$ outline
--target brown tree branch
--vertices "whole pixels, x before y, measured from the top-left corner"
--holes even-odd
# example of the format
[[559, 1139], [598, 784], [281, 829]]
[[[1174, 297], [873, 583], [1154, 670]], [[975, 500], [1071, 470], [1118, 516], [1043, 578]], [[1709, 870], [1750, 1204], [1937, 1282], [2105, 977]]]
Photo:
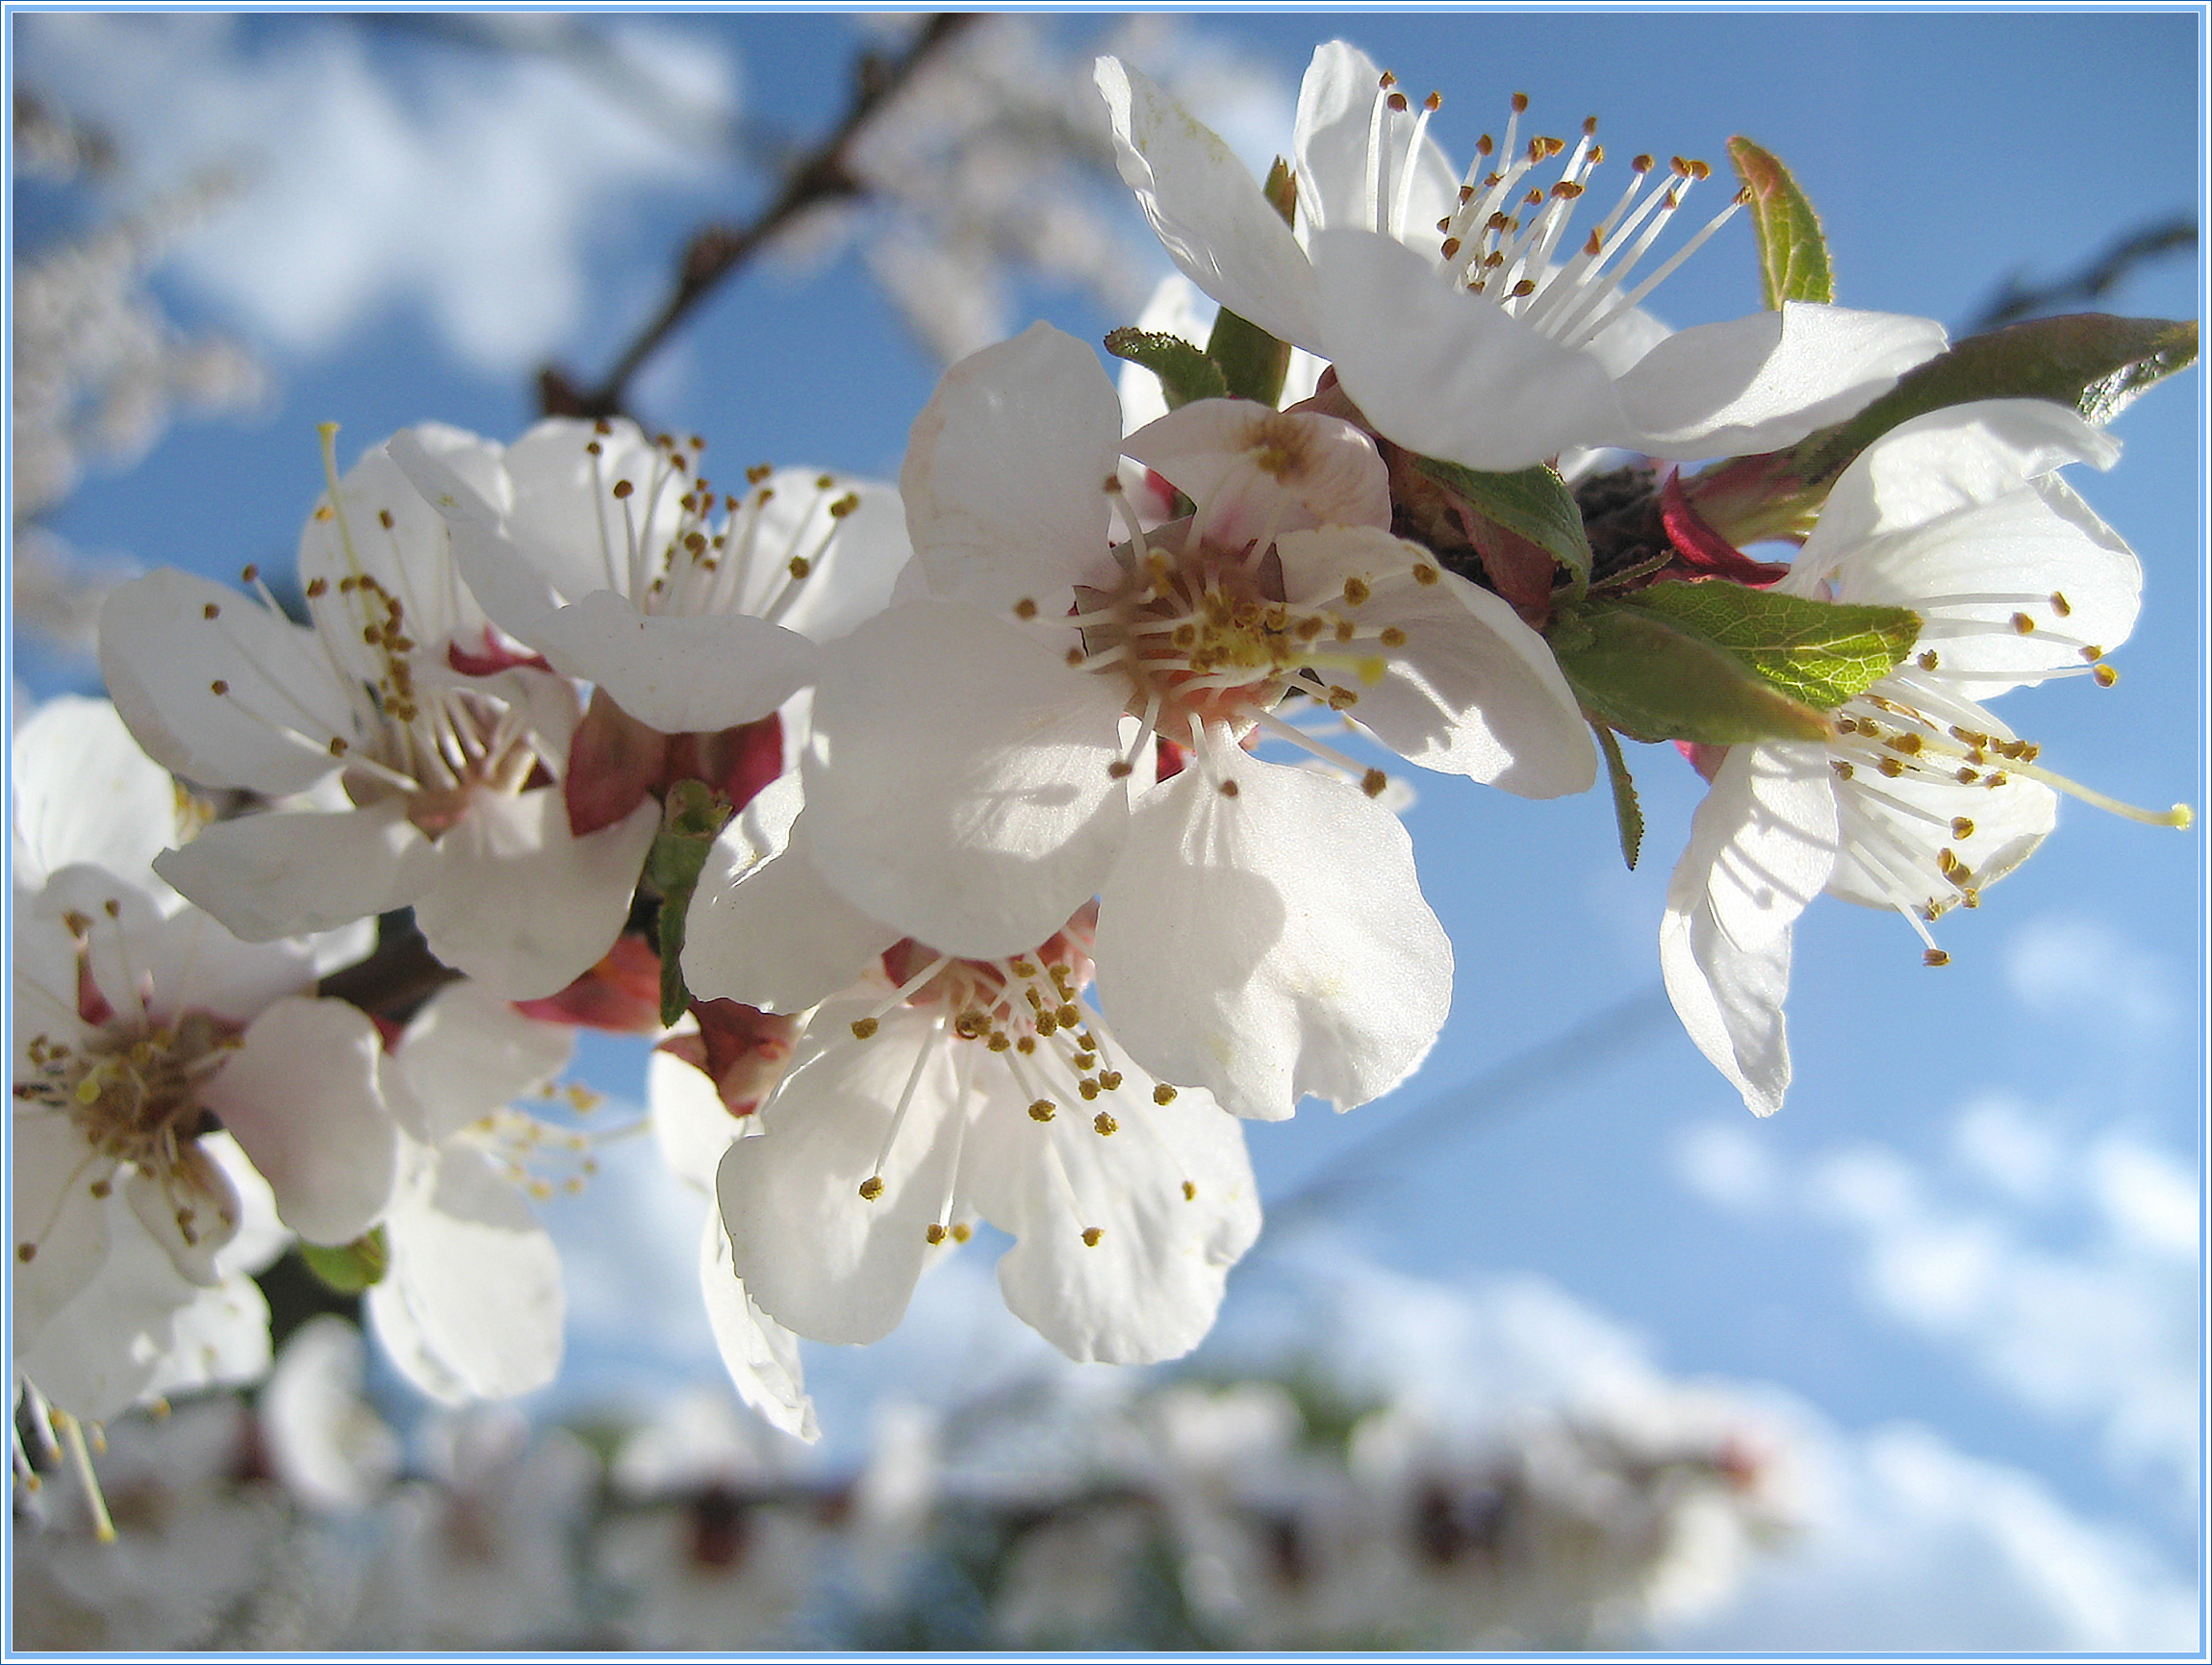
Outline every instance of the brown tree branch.
[[580, 389], [560, 366], [547, 365], [539, 375], [540, 403], [545, 415], [604, 418], [623, 413], [628, 382], [662, 342], [715, 288], [807, 210], [826, 203], [861, 196], [868, 189], [848, 164], [849, 150], [870, 120], [926, 63], [977, 18], [972, 14], [945, 13], [930, 16], [902, 55], [889, 60], [869, 52], [857, 63], [852, 100], [836, 128], [790, 168], [774, 199], [746, 225], [708, 224], [694, 235], [682, 252], [673, 291], [597, 386]]

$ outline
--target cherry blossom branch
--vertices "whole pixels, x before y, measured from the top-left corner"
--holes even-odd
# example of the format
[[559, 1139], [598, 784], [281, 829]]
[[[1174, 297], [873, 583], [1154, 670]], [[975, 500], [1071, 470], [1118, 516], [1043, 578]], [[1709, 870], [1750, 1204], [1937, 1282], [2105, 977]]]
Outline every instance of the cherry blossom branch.
[[715, 288], [808, 210], [825, 204], [864, 195], [868, 188], [848, 164], [849, 152], [869, 122], [928, 62], [976, 19], [972, 14], [941, 13], [929, 17], [902, 55], [888, 60], [870, 52], [858, 61], [852, 101], [835, 129], [819, 145], [793, 164], [775, 197], [749, 224], [709, 224], [695, 233], [682, 252], [673, 291], [597, 386], [582, 389], [558, 366], [547, 366], [539, 375], [540, 402], [545, 415], [599, 417], [623, 415], [628, 382], [666, 339]]

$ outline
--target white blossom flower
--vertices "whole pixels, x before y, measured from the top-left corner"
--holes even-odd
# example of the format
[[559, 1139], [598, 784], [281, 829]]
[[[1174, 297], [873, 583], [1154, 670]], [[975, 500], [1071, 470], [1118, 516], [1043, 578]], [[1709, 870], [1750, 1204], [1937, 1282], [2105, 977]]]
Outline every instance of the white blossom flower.
[[[1100, 997], [1132, 1055], [1159, 1077], [1207, 1088], [1237, 1114], [1284, 1117], [1308, 1091], [1348, 1107], [1393, 1086], [1425, 1053], [1448, 1003], [1449, 946], [1418, 893], [1407, 839], [1397, 820], [1346, 783], [1255, 759], [1240, 747], [1254, 735], [1284, 740], [1344, 766], [1374, 794], [1386, 782], [1274, 715], [1293, 691], [1349, 712], [1410, 760], [1541, 796], [1584, 789], [1595, 774], [1590, 739], [1547, 647], [1498, 597], [1440, 569], [1426, 551], [1389, 536], [1386, 474], [1370, 441], [1337, 419], [1216, 400], [1188, 405], [1124, 442], [1114, 395], [1089, 348], [1043, 325], [953, 367], [917, 422], [901, 484], [926, 596], [897, 605], [828, 649], [803, 769], [811, 853], [820, 875], [868, 917], [953, 954], [988, 960], [1027, 951], [1097, 895]], [[1188, 520], [1113, 544], [1117, 461], [1124, 450], [1170, 477], [1199, 507]], [[1162, 784], [1152, 779], [1156, 736], [1190, 750], [1191, 766]]]
[[[670, 1171], [699, 1197], [702, 1208], [699, 1276], [709, 1326], [733, 1387], [741, 1400], [775, 1429], [812, 1443], [821, 1432], [812, 1402], [805, 1391], [797, 1335], [759, 1309], [732, 1262], [729, 1242], [714, 1194], [715, 1174], [731, 1140], [758, 1130], [750, 1113], [738, 1121], [716, 1081], [696, 1065], [667, 1049], [656, 1049], [648, 1063], [648, 1094], [654, 1135]], [[753, 1038], [758, 1061], [749, 1072], [766, 1096], [790, 1057], [789, 1021], [774, 1021]]]
[[[155, 759], [191, 783], [313, 799], [218, 823], [155, 864], [163, 876], [243, 939], [260, 942], [323, 929], [411, 904], [435, 954], [514, 998], [550, 995], [597, 959], [620, 929], [659, 812], [641, 803], [613, 827], [573, 838], [556, 787], [578, 709], [567, 680], [521, 663], [471, 675], [485, 621], [455, 575], [444, 524], [379, 448], [339, 482], [325, 438], [329, 491], [301, 536], [300, 575], [314, 626], [298, 627], [223, 586], [176, 571], [158, 571], [115, 593], [103, 613], [101, 662], [111, 691], [132, 732]], [[459, 469], [484, 477], [496, 463], [482, 442], [450, 430], [421, 429], [417, 437]]]
[[[1415, 107], [1362, 53], [1339, 40], [1318, 48], [1302, 88], [1293, 143], [1298, 225], [1287, 225], [1226, 145], [1141, 73], [1108, 57], [1097, 71], [1112, 117], [1122, 174], [1178, 266], [1217, 300], [1279, 338], [1332, 360], [1344, 390], [1380, 432], [1415, 451], [1487, 470], [1518, 470], [1574, 447], [1625, 446], [1653, 456], [1686, 458], [1772, 450], [1852, 413], [1945, 344], [1941, 327], [1927, 320], [1804, 303], [1672, 334], [1638, 309], [1642, 298], [1727, 218], [1725, 213], [1631, 288], [1631, 275], [1709, 167], [1677, 159], [1652, 189], [1653, 160], [1636, 157], [1628, 189], [1586, 238], [1567, 229], [1604, 152], [1589, 120], [1575, 142], [1519, 134], [1526, 100], [1516, 96], [1502, 145], [1485, 138], [1462, 180], [1426, 132], [1438, 97]], [[1565, 155], [1549, 185], [1533, 177]]]
[[586, 1171], [588, 1136], [557, 1129], [515, 1106], [515, 1100], [547, 1095], [573, 1050], [573, 1029], [526, 1017], [475, 984], [460, 982], [441, 990], [416, 1014], [384, 1062], [385, 1092], [403, 1131], [399, 1183], [382, 1225], [390, 1249], [387, 1269], [368, 1292], [366, 1310], [386, 1351], [413, 1384], [445, 1403], [512, 1397], [545, 1385], [557, 1373], [567, 1306], [558, 1254], [527, 1198], [551, 1195], [557, 1184], [547, 1170], [566, 1168], [578, 1187]]
[[391, 454], [451, 524], [456, 561], [495, 623], [565, 673], [598, 686], [627, 714], [663, 734], [716, 731], [768, 716], [812, 677], [811, 641], [837, 637], [884, 605], [907, 550], [890, 488], [803, 469], [746, 468], [742, 491], [716, 492], [702, 470], [702, 440], [648, 439], [631, 422], [549, 419], [491, 458], [495, 478], [478, 484], [410, 433], [394, 437]]
[[2039, 766], [2035, 744], [2019, 739], [1978, 703], [1985, 696], [2066, 674], [2112, 680], [2104, 655], [2129, 634], [2139, 606], [2139, 561], [2054, 473], [2070, 462], [2109, 467], [2117, 444], [2062, 407], [2042, 401], [1992, 401], [1942, 410], [1903, 424], [1873, 444], [1839, 478], [1814, 532], [1778, 589], [1804, 596], [1911, 608], [1924, 620], [1913, 654], [1838, 712], [1830, 740], [1732, 746], [1719, 766], [1670, 883], [1660, 950], [1668, 990], [1691, 1036], [1761, 1115], [1779, 1108], [1791, 1072], [1783, 1018], [1794, 919], [1819, 891], [1902, 914], [1923, 940], [1928, 964], [1946, 963], [1927, 925], [1955, 906], [1976, 907], [1982, 890], [2024, 860], [2052, 827], [2060, 790], [2143, 820], [2186, 825], [2186, 809], [2156, 816], [2119, 805]]
[[[979, 1215], [1017, 1239], [998, 1270], [1008, 1307], [1073, 1358], [1136, 1363], [1186, 1352], [1209, 1329], [1227, 1273], [1259, 1230], [1257, 1194], [1237, 1124], [1203, 1091], [1177, 1092], [1127, 1058], [1103, 1021], [1080, 1002], [1091, 970], [1090, 909], [1027, 954], [974, 959], [942, 954], [861, 915], [820, 879], [797, 829], [797, 784], [787, 780], [763, 793], [724, 837], [693, 900], [685, 971], [698, 989], [773, 1006], [814, 1007], [791, 1071], [722, 1157], [717, 1185], [734, 1270], [758, 1308], [803, 1336], [841, 1342], [876, 1341], [895, 1327], [925, 1267], [969, 1235]], [[786, 930], [802, 912], [813, 930]]]

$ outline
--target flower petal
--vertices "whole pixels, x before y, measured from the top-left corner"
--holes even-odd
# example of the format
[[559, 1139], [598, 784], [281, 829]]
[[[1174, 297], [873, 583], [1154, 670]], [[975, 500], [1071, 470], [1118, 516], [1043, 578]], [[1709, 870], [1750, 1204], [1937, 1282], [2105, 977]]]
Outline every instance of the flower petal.
[[1852, 415], [1894, 386], [1902, 373], [1944, 350], [1947, 337], [1934, 320], [1794, 301], [1780, 310], [1679, 331], [1650, 349], [1615, 385], [1627, 426], [1598, 439], [1660, 457], [1688, 459], [1750, 454], [1777, 449]]
[[810, 1397], [805, 1394], [797, 1336], [766, 1316], [748, 1295], [731, 1263], [728, 1240], [718, 1210], [710, 1208], [704, 1221], [699, 1272], [708, 1319], [723, 1363], [741, 1400], [776, 1429], [811, 1444], [820, 1441], [821, 1431]]
[[1101, 897], [1096, 955], [1100, 1002], [1131, 1055], [1163, 1081], [1206, 1087], [1234, 1114], [1281, 1120], [1309, 1093], [1347, 1109], [1387, 1090], [1416, 1067], [1434, 1041], [1449, 1007], [1452, 946], [1419, 892], [1408, 836], [1396, 818], [1347, 784], [1305, 770], [1261, 763], [1238, 751], [1215, 760], [1230, 797], [1195, 765], [1138, 802], [1126, 848]]
[[949, 368], [913, 426], [900, 485], [914, 552], [935, 592], [988, 610], [1006, 608], [1027, 596], [1051, 611], [1064, 610], [1072, 586], [1100, 578], [1108, 561], [1110, 511], [1103, 484], [1114, 475], [1121, 430], [1119, 403], [1092, 347], [1040, 322], [1013, 340], [975, 354]]
[[1719, 927], [1698, 873], [1686, 857], [1676, 871], [1660, 935], [1661, 964], [1667, 992], [1691, 1040], [1740, 1092], [1754, 1114], [1766, 1117], [1780, 1108], [1791, 1075], [1784, 1005], [1789, 984], [1792, 933], [1787, 927], [1752, 947], [1740, 946]]
[[788, 848], [754, 863], [742, 842], [744, 817], [739, 817], [715, 844], [693, 896], [684, 940], [683, 966], [687, 985], [699, 996], [732, 999], [774, 1013], [801, 1012], [859, 980], [871, 962], [904, 934], [858, 910], [820, 874], [795, 826]]
[[1244, 166], [1219, 139], [1142, 73], [1110, 57], [1098, 60], [1095, 75], [1112, 123], [1118, 169], [1172, 260], [1201, 290], [1279, 340], [1324, 352], [1308, 261], [1293, 234]]
[[[1017, 1239], [997, 1269], [1007, 1306], [1071, 1359], [1143, 1364], [1179, 1356], [1197, 1345], [1212, 1326], [1229, 1269], [1258, 1236], [1260, 1210], [1240, 1124], [1201, 1091], [1184, 1092], [1163, 1106], [1153, 1101], [1154, 1081], [1134, 1065], [1125, 1065], [1123, 1086], [1042, 1124], [1027, 1114], [1029, 1095], [1000, 1071], [969, 1138], [962, 1163], [963, 1192], [992, 1223]], [[1093, 1111], [1106, 1116], [1113, 1132], [1101, 1134]]]
[[111, 1239], [106, 1202], [89, 1188], [111, 1178], [115, 1163], [97, 1154], [64, 1110], [18, 1106], [13, 1119], [11, 1141], [12, 1225], [14, 1239], [10, 1257], [13, 1346], [18, 1356], [35, 1345], [46, 1324], [99, 1274], [110, 1254]]
[[1323, 322], [1341, 386], [1381, 434], [1415, 451], [1487, 471], [1515, 470], [1547, 460], [1567, 446], [1616, 442], [1626, 419], [1608, 374], [1591, 354], [1558, 345], [1486, 298], [1461, 291], [1435, 271], [1430, 262], [1388, 238], [1360, 230], [1316, 232], [1311, 243]]
[[1388, 528], [1391, 517], [1387, 471], [1370, 437], [1339, 418], [1309, 413], [1272, 412], [1243, 399], [1196, 400], [1139, 430], [1124, 442], [1123, 452], [1157, 470], [1199, 504], [1201, 540], [1232, 549], [1299, 528], [1326, 525]]
[[812, 677], [817, 653], [807, 639], [780, 625], [737, 613], [690, 616], [641, 613], [628, 599], [598, 590], [552, 615], [542, 623], [534, 643], [559, 671], [599, 685], [623, 711], [664, 734], [716, 731], [765, 717]]
[[574, 1051], [575, 1030], [564, 1024], [536, 1021], [474, 983], [461, 982], [438, 991], [407, 1024], [394, 1055], [396, 1069], [426, 1117], [418, 1136], [436, 1146], [481, 1118], [519, 1099], [547, 1093]]
[[405, 802], [395, 798], [360, 809], [331, 812], [268, 811], [211, 824], [182, 847], [165, 852], [153, 865], [161, 876], [244, 942], [267, 942], [329, 929], [419, 901], [437, 879], [441, 861], [430, 843], [407, 820]]
[[310, 1243], [338, 1246], [358, 1237], [384, 1213], [397, 1176], [399, 1132], [376, 1087], [381, 1040], [366, 1014], [342, 1000], [288, 997], [269, 1006], [246, 1028], [240, 1047], [202, 1089], [202, 1100], [218, 1118], [273, 1191], [283, 1223]]
[[179, 796], [169, 773], [140, 750], [111, 702], [65, 695], [47, 700], [15, 731], [13, 744], [13, 883], [20, 889], [37, 889], [50, 872], [76, 862], [100, 866], [127, 880], [143, 883], [155, 855], [180, 836]]
[[[1377, 110], [1384, 81], [1373, 60], [1341, 39], [1318, 46], [1303, 78], [1294, 127], [1293, 149], [1301, 222], [1309, 232], [1328, 227], [1350, 227], [1390, 235], [1424, 252], [1437, 248], [1437, 222], [1457, 208], [1460, 176], [1435, 140], [1426, 137], [1411, 155], [1412, 174], [1410, 184], [1396, 165], [1408, 156], [1410, 139], [1418, 119], [1410, 108]], [[1380, 178], [1369, 175], [1371, 162], [1382, 165]]]
[[[760, 1113], [761, 1134], [731, 1143], [717, 1173], [717, 1193], [736, 1273], [761, 1310], [801, 1335], [824, 1341], [859, 1344], [879, 1339], [898, 1324], [931, 1249], [925, 1236], [951, 1194], [957, 1152], [954, 1129], [964, 1113], [947, 1047], [937, 1044], [935, 1020], [903, 1007], [885, 1016], [871, 1039], [833, 1046], [792, 1076]], [[851, 1001], [826, 1004], [814, 1021], [829, 1035], [870, 1010], [870, 1003]], [[873, 1198], [861, 1196], [862, 1183], [880, 1178], [884, 1185]], [[902, 1120], [895, 1112], [903, 1097], [909, 1106]]]
[[597, 962], [618, 936], [627, 916], [641, 866], [660, 825], [660, 806], [648, 799], [616, 824], [577, 839], [570, 832], [563, 798], [556, 789], [536, 789], [509, 798], [479, 793], [467, 815], [439, 841], [441, 866], [436, 881], [416, 904], [417, 919], [434, 954], [509, 1000], [551, 996]]
[[920, 602], [887, 613], [833, 645], [814, 707], [815, 741], [803, 769], [812, 857], [821, 873], [864, 913], [948, 952], [984, 957], [1025, 951], [1051, 937], [1097, 890], [1113, 859], [1126, 820], [1124, 785], [1107, 772], [1120, 752], [1119, 720], [1127, 685], [1068, 669], [1057, 647], [1015, 625], [952, 602]]
[[1279, 545], [1290, 604], [1329, 600], [1341, 608], [1346, 579], [1358, 575], [1370, 593], [1358, 610], [1362, 626], [1403, 631], [1404, 645], [1377, 658], [1380, 677], [1357, 682], [1358, 704], [1348, 713], [1411, 763], [1473, 778], [1534, 798], [1586, 791], [1595, 779], [1596, 755], [1586, 721], [1547, 644], [1503, 598], [1436, 566], [1426, 552], [1380, 531], [1333, 528], [1286, 536]]
[[348, 699], [313, 630], [292, 624], [234, 589], [165, 568], [124, 586], [110, 595], [101, 613], [100, 667], [107, 688], [130, 731], [156, 763], [203, 787], [239, 787], [274, 796], [298, 792], [341, 767], [328, 742], [360, 739]]
[[[414, 1174], [387, 1222], [392, 1259], [385, 1280], [403, 1303], [420, 1346], [473, 1398], [504, 1399], [531, 1391], [552, 1379], [560, 1363], [566, 1305], [558, 1251], [515, 1184], [502, 1177], [484, 1153], [467, 1145], [449, 1145], [436, 1150], [420, 1150]], [[451, 1383], [433, 1373], [417, 1384], [435, 1394]], [[419, 1355], [394, 1353], [403, 1371]]]

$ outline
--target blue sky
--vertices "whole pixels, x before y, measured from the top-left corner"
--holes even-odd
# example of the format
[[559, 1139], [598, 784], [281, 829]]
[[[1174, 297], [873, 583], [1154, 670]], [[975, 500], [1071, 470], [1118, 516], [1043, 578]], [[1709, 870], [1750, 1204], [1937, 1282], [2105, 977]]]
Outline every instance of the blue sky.
[[[1657, 985], [1656, 921], [1699, 784], [1666, 748], [1633, 748], [1650, 828], [1640, 870], [1623, 871], [1601, 797], [1539, 805], [1429, 776], [1410, 816], [1427, 891], [1459, 954], [1454, 1017], [1423, 1072], [1386, 1103], [1252, 1130], [1263, 1193], [1280, 1198], [1338, 1169], [1369, 1178], [1308, 1230], [1265, 1246], [1233, 1284], [1224, 1349], [1320, 1259], [1484, 1299], [1499, 1276], [1533, 1276], [1614, 1327], [1662, 1371], [1771, 1384], [1806, 1406], [1852, 1474], [1917, 1461], [1988, 1502], [2018, 1482], [2080, 1528], [2144, 1602], [2189, 1588], [2198, 1558], [2196, 1253], [2202, 1022], [2203, 840], [2067, 804], [2047, 846], [1944, 935], [1954, 964], [1930, 971], [1903, 922], [1826, 901], [1799, 928], [1792, 1016], [1798, 1082], [1780, 1116], [1756, 1124], [1666, 1018], [1557, 1088], [1438, 1117], [1438, 1130], [1388, 1163], [1358, 1154], [1391, 1120], [1446, 1105], [1501, 1062]], [[301, 17], [52, 19], [13, 14], [17, 78], [114, 127], [140, 180], [156, 187], [219, 162], [244, 183], [159, 280], [175, 316], [240, 333], [271, 367], [273, 398], [250, 417], [180, 424], [144, 461], [79, 494], [55, 524], [78, 548], [217, 572], [287, 559], [318, 483], [313, 423], [339, 420], [343, 456], [423, 417], [511, 439], [532, 418], [531, 371], [547, 355], [591, 375], [650, 307], [679, 240], [707, 214], [742, 213], [758, 189], [713, 155], [732, 120], [808, 132], [834, 104], [856, 28], [839, 16], [699, 15], [624, 23], [626, 63], [684, 66], [683, 141], [597, 110], [547, 61], [499, 61], [419, 32]], [[1351, 38], [1416, 92], [1443, 91], [1436, 135], [1459, 156], [1525, 90], [1538, 130], [1565, 132], [1592, 113], [1610, 147], [1719, 159], [1737, 132], [1784, 158], [1822, 214], [1843, 303], [1964, 321], [2004, 277], [2056, 278], [2123, 233], [2200, 203], [2200, 14], [1602, 13], [1361, 14]], [[708, 435], [725, 463], [765, 457], [890, 475], [936, 372], [848, 244], [830, 242], [803, 262], [757, 267], [704, 308], [635, 390], [648, 420]], [[2126, 454], [2111, 474], [2073, 482], [2144, 558], [2148, 602], [2111, 692], [2076, 680], [2008, 695], [2002, 713], [2057, 769], [2137, 803], [2203, 802], [2203, 382], [2195, 374], [2154, 391], [2114, 424]], [[1298, 71], [1338, 17], [1237, 13], [1186, 20], [1168, 53], [1235, 146], [1259, 157], [1284, 143]], [[1748, 231], [1733, 226], [1650, 303], [1674, 324], [1734, 316], [1758, 305]], [[2185, 258], [2144, 268], [2105, 304], [2136, 315], [2197, 316], [2200, 271]], [[1927, 1589], [1928, 1624], [1989, 1618], [1958, 1645], [2004, 1645], [2022, 1610], [1986, 1577], [1981, 1594]], [[1022, 284], [1014, 310], [1092, 338], [1125, 319], [1069, 285]], [[853, 1410], [899, 1367], [817, 1350], [826, 1403]], [[1789, 1616], [1824, 1610], [1803, 1592], [1750, 1604], [1726, 1641], [1782, 1646]], [[36, 694], [81, 684], [83, 672], [27, 650], [16, 669]], [[613, 1382], [623, 1364], [583, 1334], [582, 1376]], [[601, 1045], [588, 1055], [617, 1088], [635, 1054]], [[1846, 1602], [1812, 1645], [1857, 1645]], [[1070, 63], [1103, 17], [1055, 32]], [[1869, 1482], [1862, 1516], [1913, 1506]], [[2049, 1620], [2050, 1646], [2089, 1641]]]

